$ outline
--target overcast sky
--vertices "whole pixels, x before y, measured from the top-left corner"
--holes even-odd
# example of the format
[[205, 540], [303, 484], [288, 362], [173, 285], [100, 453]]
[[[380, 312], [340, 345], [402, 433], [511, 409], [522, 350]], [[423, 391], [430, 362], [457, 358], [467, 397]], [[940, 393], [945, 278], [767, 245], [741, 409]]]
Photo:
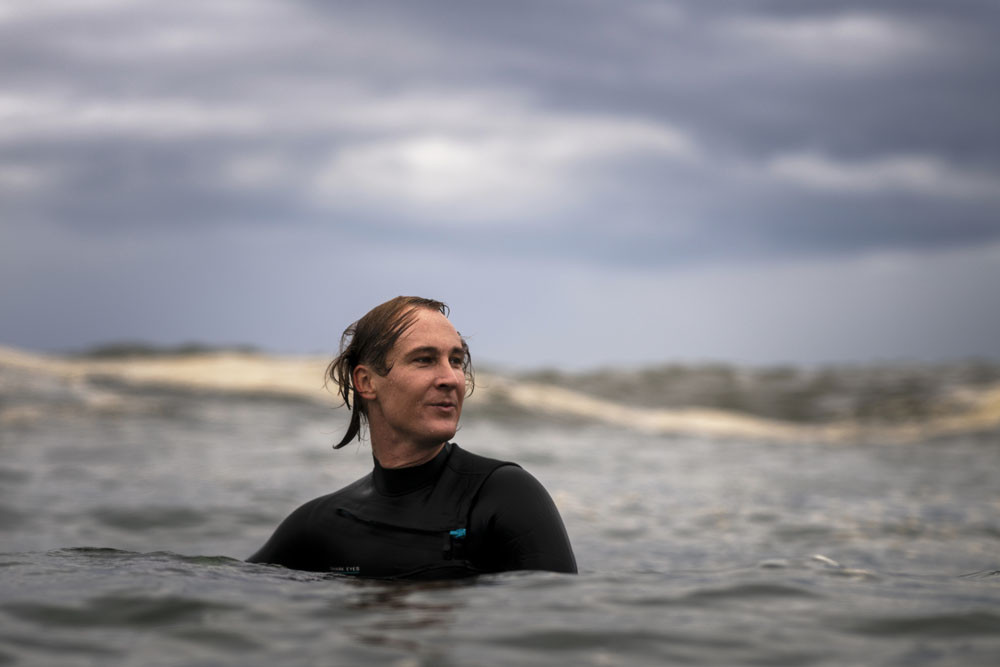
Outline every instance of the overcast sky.
[[1000, 6], [996, 1], [685, 1], [600, 0], [357, 2], [275, 0], [151, 1], [95, 0], [0, 0], [0, 343], [45, 350], [77, 349], [104, 341], [249, 343], [280, 352], [333, 352], [342, 329], [370, 307], [400, 293], [447, 300], [457, 327], [469, 336], [475, 359], [523, 367], [717, 360], [753, 363], [1000, 358]]

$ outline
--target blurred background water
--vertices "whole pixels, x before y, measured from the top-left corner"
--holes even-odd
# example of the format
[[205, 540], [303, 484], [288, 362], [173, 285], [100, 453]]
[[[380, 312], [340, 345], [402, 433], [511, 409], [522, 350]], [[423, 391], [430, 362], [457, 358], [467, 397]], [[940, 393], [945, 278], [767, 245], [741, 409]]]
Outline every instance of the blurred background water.
[[581, 574], [509, 573], [434, 585], [350, 580], [243, 563], [292, 508], [366, 474], [372, 463], [367, 445], [330, 449], [345, 422], [333, 404], [279, 396], [115, 383], [110, 377], [72, 380], [8, 364], [3, 367], [0, 456], [0, 663], [50, 665], [352, 664], [435, 665], [572, 664], [995, 664], [1000, 642], [1000, 443], [996, 429], [914, 442], [794, 442], [655, 433], [490, 405], [489, 390], [470, 406], [456, 442], [483, 454], [518, 461], [544, 483], [558, 504], [576, 551]]

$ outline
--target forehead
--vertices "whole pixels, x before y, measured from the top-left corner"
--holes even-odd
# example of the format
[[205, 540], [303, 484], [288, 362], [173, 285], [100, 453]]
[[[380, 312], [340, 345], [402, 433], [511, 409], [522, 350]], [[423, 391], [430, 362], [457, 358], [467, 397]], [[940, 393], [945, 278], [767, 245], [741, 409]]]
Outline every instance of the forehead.
[[458, 348], [462, 347], [461, 337], [448, 319], [442, 314], [436, 311], [421, 308], [416, 310], [412, 324], [398, 339], [394, 348], [394, 352], [404, 352], [410, 349], [429, 346], [445, 349]]

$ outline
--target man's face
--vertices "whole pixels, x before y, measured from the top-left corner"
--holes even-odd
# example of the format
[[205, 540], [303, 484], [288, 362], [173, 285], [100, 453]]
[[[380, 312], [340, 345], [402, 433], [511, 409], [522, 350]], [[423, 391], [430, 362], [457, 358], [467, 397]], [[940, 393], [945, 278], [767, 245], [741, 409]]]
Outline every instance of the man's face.
[[385, 437], [394, 442], [408, 442], [428, 447], [440, 445], [453, 437], [457, 429], [465, 394], [464, 353], [460, 336], [447, 318], [437, 311], [421, 308], [416, 310], [412, 326], [400, 337], [386, 359], [391, 370], [384, 376], [369, 374], [375, 398], [367, 398], [368, 415], [373, 437]]

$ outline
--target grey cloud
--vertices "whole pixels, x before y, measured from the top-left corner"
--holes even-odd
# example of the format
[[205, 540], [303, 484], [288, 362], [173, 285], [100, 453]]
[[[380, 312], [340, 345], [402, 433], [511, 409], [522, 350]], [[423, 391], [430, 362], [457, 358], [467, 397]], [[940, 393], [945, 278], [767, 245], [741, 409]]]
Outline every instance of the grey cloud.
[[[459, 247], [576, 257], [585, 262], [670, 264], [799, 253], [853, 253], [897, 247], [980, 244], [1000, 239], [997, 199], [974, 189], [964, 199], [920, 187], [819, 191], [767, 172], [783, 155], [815, 154], [837, 165], [882, 164], [913, 155], [929, 157], [947, 173], [1000, 174], [1000, 101], [987, 81], [1000, 67], [1000, 54], [992, 45], [1000, 14], [992, 3], [881, 3], [831, 2], [536, 3], [238, 3], [142, 4], [110, 11], [73, 12], [1, 24], [0, 112], [11, 131], [0, 130], [0, 181], [7, 215], [111, 231], [130, 225], [191, 229], [236, 224], [342, 225], [343, 233], [384, 243], [443, 242]], [[687, 162], [637, 151], [622, 155], [598, 152], [556, 161], [530, 163], [535, 131], [596, 117], [665, 128], [689, 139], [699, 159]], [[809, 29], [858, 16], [861, 30], [899, 30], [907, 47], [898, 54], [873, 51], [871, 63], [824, 51], [810, 60], [766, 42], [771, 29]], [[431, 207], [393, 178], [365, 182], [359, 163], [381, 177], [415, 146], [431, 147], [397, 175], [438, 182], [461, 195]], [[462, 172], [463, 159], [484, 170], [489, 160], [505, 171], [493, 180]], [[834, 25], [831, 46], [849, 47], [853, 28]], [[456, 235], [454, 226], [477, 216], [467, 208], [482, 200], [483, 218]], [[52, 176], [51, 188], [27, 187], [24, 174]], [[351, 196], [371, 185], [372, 197]], [[588, 143], [585, 130], [571, 140]]]

